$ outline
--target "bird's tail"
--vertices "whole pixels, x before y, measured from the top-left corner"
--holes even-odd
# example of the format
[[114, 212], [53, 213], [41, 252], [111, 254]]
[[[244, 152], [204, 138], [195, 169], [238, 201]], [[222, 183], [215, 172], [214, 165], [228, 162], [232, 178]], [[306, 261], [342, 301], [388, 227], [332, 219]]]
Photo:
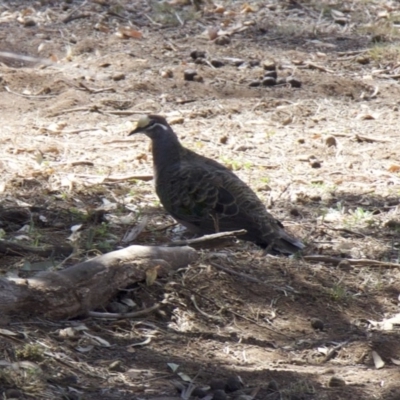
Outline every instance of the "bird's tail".
[[264, 243], [259, 245], [266, 249], [267, 253], [275, 254], [279, 254], [290, 255], [297, 253], [305, 248], [305, 245], [299, 240], [293, 237], [284, 231], [282, 230], [280, 233], [280, 237], [276, 237], [268, 244]]

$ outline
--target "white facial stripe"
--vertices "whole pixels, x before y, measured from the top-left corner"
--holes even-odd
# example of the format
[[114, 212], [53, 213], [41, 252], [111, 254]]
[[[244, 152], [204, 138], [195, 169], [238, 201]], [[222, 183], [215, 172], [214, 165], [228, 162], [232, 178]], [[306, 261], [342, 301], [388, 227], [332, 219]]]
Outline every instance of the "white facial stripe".
[[162, 124], [158, 123], [155, 123], [151, 125], [150, 129], [152, 129], [157, 126], [162, 128], [165, 132], [166, 130], [167, 132], [168, 128]]

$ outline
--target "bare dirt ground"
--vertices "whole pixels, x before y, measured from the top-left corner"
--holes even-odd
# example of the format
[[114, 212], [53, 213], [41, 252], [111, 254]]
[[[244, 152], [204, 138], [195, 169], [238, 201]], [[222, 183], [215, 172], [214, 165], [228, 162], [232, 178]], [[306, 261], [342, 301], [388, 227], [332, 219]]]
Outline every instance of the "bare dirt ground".
[[[152, 174], [152, 161], [146, 136], [126, 137], [138, 114], [157, 113], [165, 115], [185, 145], [227, 165], [254, 188], [274, 215], [308, 245], [303, 256], [295, 258], [264, 256], [256, 246], [239, 241], [228, 246], [202, 250], [201, 260], [171, 277], [125, 289], [106, 309], [113, 312], [139, 310], [161, 301], [161, 311], [139, 318], [53, 321], [16, 315], [0, 317], [0, 391], [2, 398], [53, 399], [213, 398], [218, 399], [400, 399], [400, 336], [396, 327], [399, 302], [399, 245], [400, 143], [398, 136], [400, 98], [399, 75], [400, 6], [397, 2], [367, 1], [227, 1], [174, 5], [150, 1], [0, 1], [0, 50], [51, 61], [46, 63], [2, 55], [0, 68], [1, 112], [0, 151], [0, 238], [34, 246], [72, 244], [75, 250], [72, 257], [0, 254], [0, 271], [5, 277], [29, 276], [43, 269], [64, 267], [123, 246], [123, 235], [147, 216], [149, 224], [133, 243], [161, 245], [184, 235], [160, 206], [151, 181], [136, 178]], [[277, 66], [278, 84], [270, 87], [260, 83], [271, 64]], [[198, 81], [184, 81], [184, 70], [196, 69]], [[191, 377], [196, 390], [176, 390]], [[190, 53], [195, 50], [206, 55], [195, 62]]]

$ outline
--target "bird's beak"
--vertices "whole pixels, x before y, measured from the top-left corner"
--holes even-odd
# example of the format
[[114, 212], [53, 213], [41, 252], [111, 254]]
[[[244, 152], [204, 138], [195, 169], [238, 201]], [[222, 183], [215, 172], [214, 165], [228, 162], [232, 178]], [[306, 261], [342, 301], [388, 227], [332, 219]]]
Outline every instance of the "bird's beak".
[[129, 136], [133, 135], [137, 133], [141, 132], [142, 128], [138, 126], [132, 130], [128, 135]]
[[145, 128], [149, 125], [150, 121], [149, 117], [147, 116], [143, 116], [137, 121], [133, 125], [133, 130], [127, 135], [130, 136], [137, 133], [144, 132]]

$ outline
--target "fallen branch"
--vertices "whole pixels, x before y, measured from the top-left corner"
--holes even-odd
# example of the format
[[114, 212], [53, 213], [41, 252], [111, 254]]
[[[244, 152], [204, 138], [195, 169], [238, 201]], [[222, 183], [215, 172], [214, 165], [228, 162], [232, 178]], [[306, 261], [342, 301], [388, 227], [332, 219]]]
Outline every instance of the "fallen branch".
[[340, 265], [338, 264], [344, 261], [353, 266], [364, 267], [388, 267], [393, 268], [391, 267], [399, 268], [400, 264], [367, 259], [349, 259], [336, 257], [332, 257], [319, 255], [310, 255], [302, 257], [304, 260], [310, 262], [322, 262], [335, 265]]
[[0, 315], [6, 313], [27, 314], [31, 316], [38, 315], [49, 318], [62, 319], [74, 317], [87, 314], [89, 311], [106, 304], [119, 290], [137, 282], [145, 280], [147, 271], [157, 269], [157, 276], [164, 276], [172, 271], [186, 266], [198, 257], [197, 252], [189, 247], [172, 248], [151, 246], [131, 246], [124, 249], [108, 253], [94, 258], [58, 272], [43, 272], [29, 279], [0, 279]]

